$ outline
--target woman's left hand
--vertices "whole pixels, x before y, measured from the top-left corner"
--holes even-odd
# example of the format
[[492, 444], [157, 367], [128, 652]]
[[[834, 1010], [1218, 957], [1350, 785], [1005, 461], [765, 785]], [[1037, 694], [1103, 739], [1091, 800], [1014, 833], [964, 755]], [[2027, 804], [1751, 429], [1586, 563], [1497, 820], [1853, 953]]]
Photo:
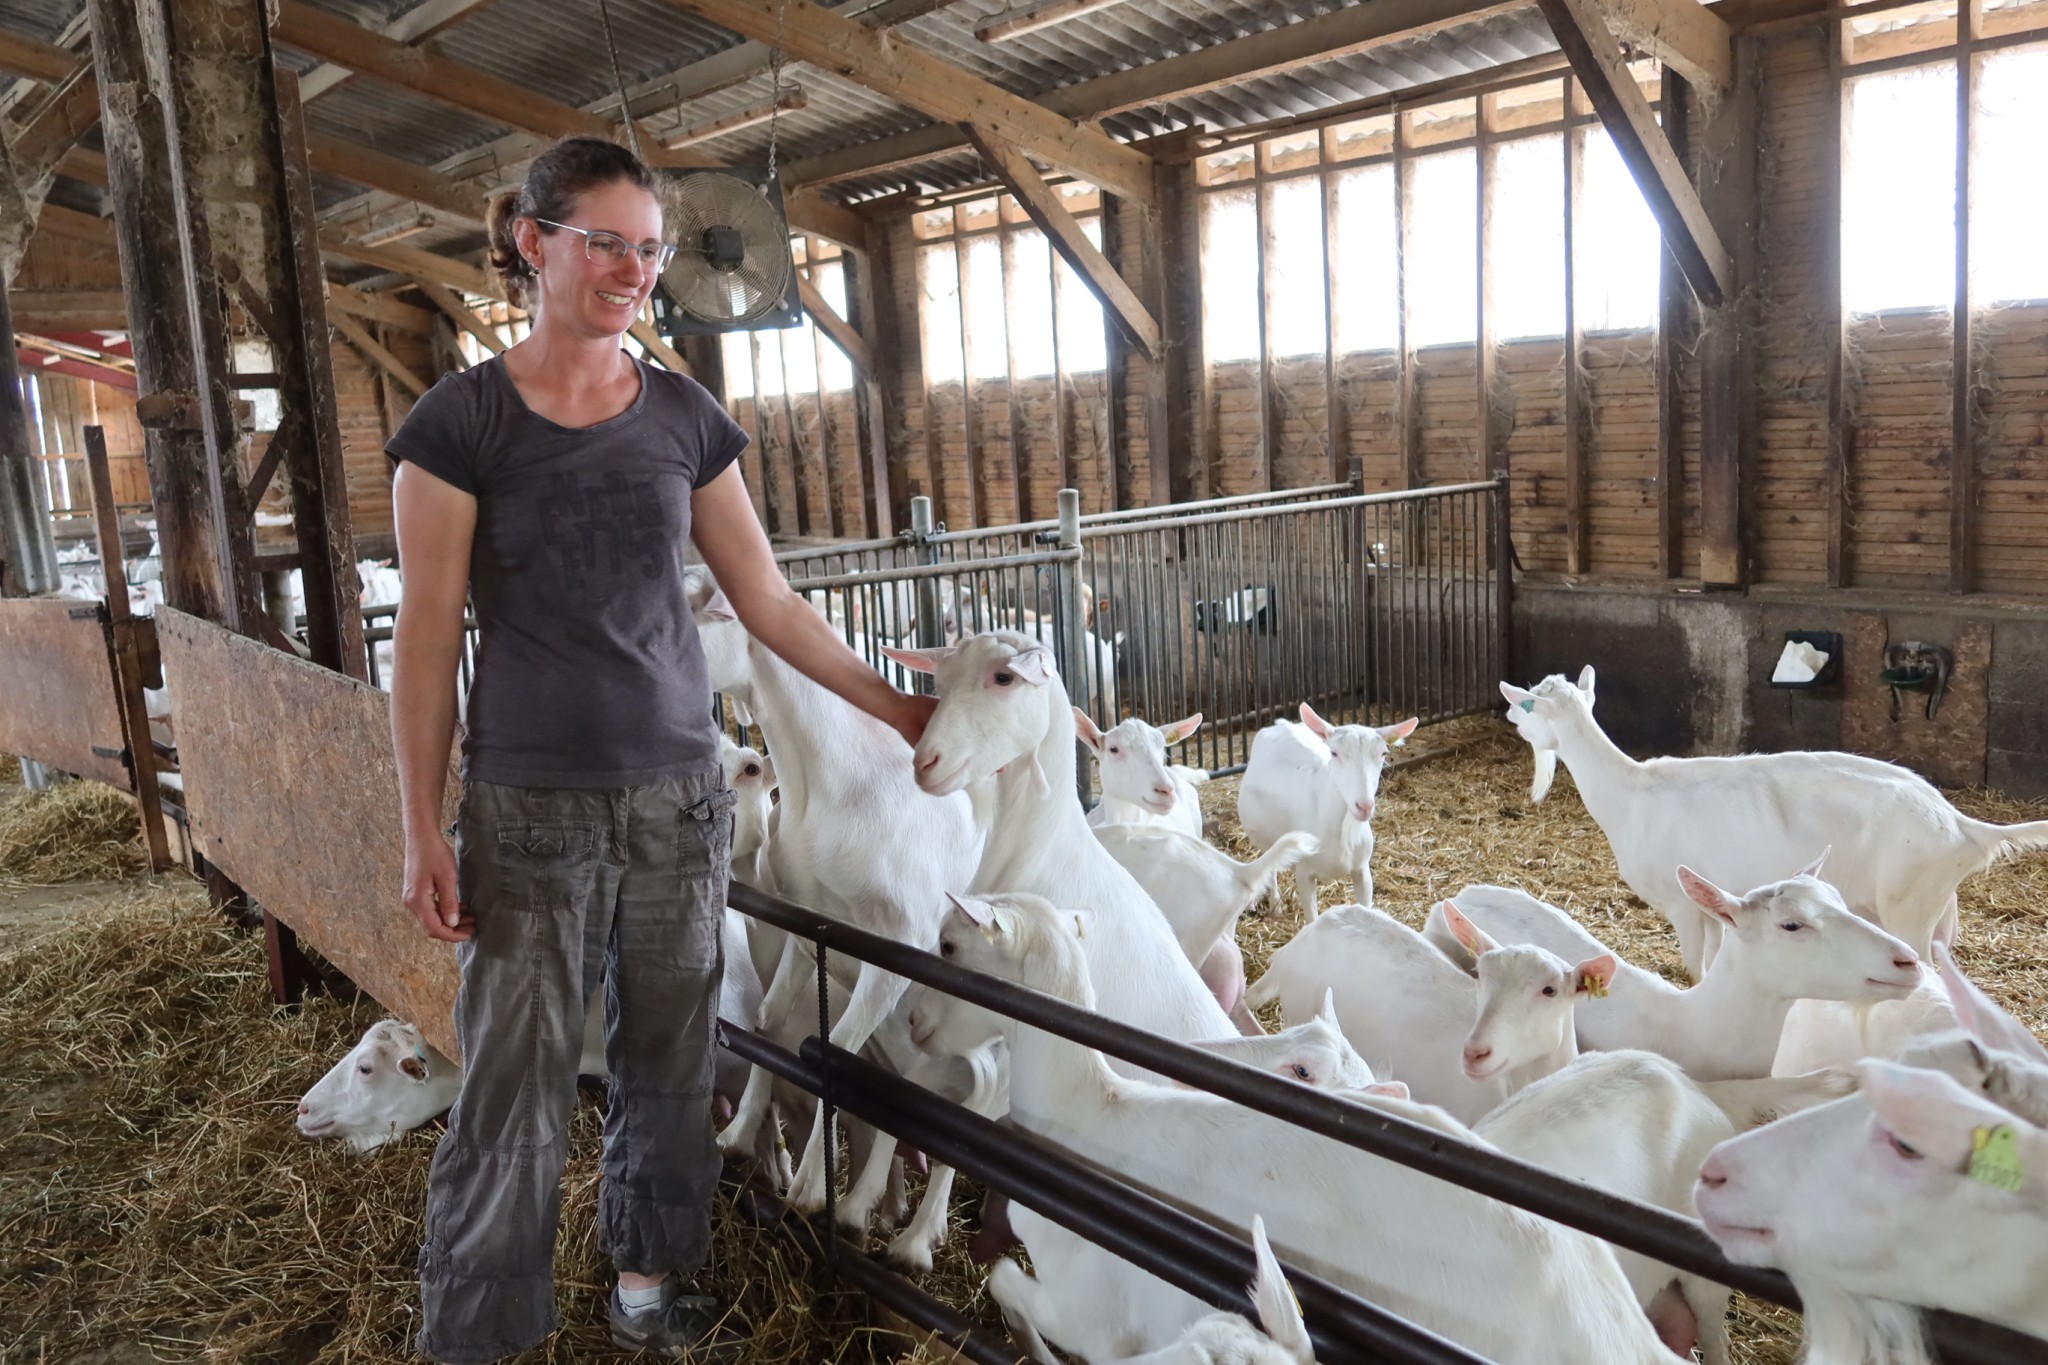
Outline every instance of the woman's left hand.
[[938, 697], [913, 694], [900, 694], [901, 701], [896, 714], [890, 718], [890, 723], [914, 749], [919, 742], [926, 726], [939, 703]]

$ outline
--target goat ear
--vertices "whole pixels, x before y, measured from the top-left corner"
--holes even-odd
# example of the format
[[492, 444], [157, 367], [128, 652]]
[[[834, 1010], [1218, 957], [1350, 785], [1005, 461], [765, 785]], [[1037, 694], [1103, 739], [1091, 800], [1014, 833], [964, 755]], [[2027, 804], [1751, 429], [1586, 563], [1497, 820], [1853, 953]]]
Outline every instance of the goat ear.
[[1081, 708], [1076, 706], [1071, 708], [1074, 719], [1077, 735], [1092, 752], [1100, 754], [1103, 737], [1102, 732], [1090, 716]]
[[734, 697], [729, 696], [725, 699], [731, 709], [734, 721], [744, 731], [754, 725], [754, 721], [750, 709], [746, 703]]
[[1820, 854], [1798, 872], [1796, 876], [1818, 877], [1832, 850], [1832, 844], [1822, 850]]
[[1411, 1099], [1409, 1088], [1405, 1082], [1397, 1081], [1377, 1081], [1365, 1087], [1363, 1093], [1402, 1100]]
[[1306, 702], [1301, 702], [1299, 708], [1300, 720], [1309, 730], [1320, 738], [1327, 739], [1332, 727]]
[[1316, 1018], [1341, 1032], [1334, 999], [1334, 988], [1327, 986]]
[[1404, 744], [1406, 739], [1419, 727], [1419, 717], [1412, 717], [1404, 721], [1391, 726], [1379, 728], [1378, 732], [1389, 744]]
[[1501, 693], [1511, 706], [1530, 704], [1525, 709], [1532, 707], [1535, 693], [1502, 680], [1498, 685]]
[[1476, 957], [1483, 956], [1499, 947], [1498, 943], [1477, 926], [1450, 901], [1440, 903], [1446, 922], [1461, 945]]
[[722, 589], [714, 586], [697, 613], [702, 619], [714, 621], [737, 621], [739, 616]]
[[1996, 1129], [2016, 1125], [2013, 1116], [1982, 1097], [1973, 1094], [1944, 1072], [1908, 1067], [1872, 1059], [1859, 1063], [1860, 1089], [1880, 1122], [1895, 1138], [1938, 1166], [1957, 1171], [1971, 1164], [1980, 1131], [1988, 1138]]
[[956, 647], [942, 646], [925, 649], [907, 649], [883, 644], [880, 651], [887, 657], [915, 672], [936, 673], [941, 662], [953, 653]]
[[427, 1064], [423, 1058], [416, 1055], [409, 1055], [399, 1060], [398, 1067], [402, 1073], [417, 1083], [424, 1083], [429, 1079]]
[[1165, 743], [1170, 746], [1183, 742], [1195, 734], [1203, 723], [1203, 713], [1198, 712], [1162, 727]]
[[1008, 668], [1033, 686], [1044, 686], [1052, 680], [1056, 671], [1051, 653], [1044, 649], [1031, 649], [1015, 656], [1009, 661]]
[[1583, 667], [1577, 681], [1577, 688], [1590, 699], [1595, 695], [1595, 671], [1593, 666], [1589, 664]]
[[1077, 938], [1083, 939], [1087, 938], [1087, 930], [1095, 923], [1096, 917], [1094, 910], [1082, 908], [1076, 908], [1065, 912], [1072, 917]]
[[1731, 926], [1736, 923], [1734, 912], [1740, 901], [1684, 865], [1677, 867], [1678, 880], [1689, 899], [1713, 916]]
[[956, 910], [972, 922], [986, 930], [992, 928], [996, 922], [993, 905], [979, 898], [948, 892], [947, 896]]
[[1574, 970], [1574, 996], [1582, 993], [1593, 998], [1603, 998], [1607, 996], [1612, 983], [1618, 972], [1618, 960], [1613, 954], [1606, 954], [1578, 965]]

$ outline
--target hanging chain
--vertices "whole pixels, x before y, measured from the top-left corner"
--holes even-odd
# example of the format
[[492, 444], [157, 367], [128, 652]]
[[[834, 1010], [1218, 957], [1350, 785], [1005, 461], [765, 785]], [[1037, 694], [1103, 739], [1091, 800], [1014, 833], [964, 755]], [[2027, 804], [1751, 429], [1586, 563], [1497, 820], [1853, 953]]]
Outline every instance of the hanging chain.
[[600, 16], [619, 103], [619, 114], [625, 126], [629, 145], [636, 159], [645, 160], [640, 143], [635, 119], [632, 116], [615, 41], [607, 0], [599, 0]]
[[778, 146], [779, 117], [782, 94], [781, 75], [784, 61], [783, 40], [786, 27], [787, 0], [782, 0], [778, 6], [776, 38], [770, 53], [771, 96], [766, 185], [772, 186], [776, 183]]

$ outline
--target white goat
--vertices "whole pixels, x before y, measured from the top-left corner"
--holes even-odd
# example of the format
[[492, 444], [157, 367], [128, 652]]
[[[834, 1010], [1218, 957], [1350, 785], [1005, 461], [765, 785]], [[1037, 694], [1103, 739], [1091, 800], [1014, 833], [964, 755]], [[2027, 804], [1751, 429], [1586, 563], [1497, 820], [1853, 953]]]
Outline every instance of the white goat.
[[1262, 1218], [1253, 1216], [1252, 1240], [1259, 1270], [1249, 1290], [1264, 1332], [1239, 1314], [1217, 1312], [1199, 1320], [1169, 1347], [1124, 1359], [1115, 1365], [1313, 1365], [1313, 1348], [1297, 1302], [1269, 1243]]
[[[693, 608], [713, 687], [746, 704], [774, 751], [780, 795], [763, 863], [777, 894], [802, 906], [917, 946], [932, 942], [946, 891], [964, 887], [979, 855], [980, 836], [966, 797], [932, 800], [917, 790], [910, 773], [910, 748], [896, 732], [802, 675], [750, 636], [707, 574], [692, 580]], [[847, 1007], [831, 1031], [833, 1045], [858, 1051], [885, 1026], [907, 982], [860, 963]], [[795, 941], [786, 941], [762, 1002], [760, 1026], [771, 1032], [804, 994], [810, 977]], [[756, 1067], [719, 1144], [730, 1153], [753, 1147], [773, 1091], [769, 1073]], [[893, 1143], [884, 1141], [859, 1173], [839, 1211], [847, 1225], [861, 1228], [886, 1191]], [[790, 1202], [808, 1212], [825, 1203], [823, 1109], [818, 1110], [795, 1175]], [[850, 959], [833, 957], [844, 972]], [[897, 1046], [908, 1054], [907, 1036]]]
[[[1738, 899], [1683, 869], [1690, 891], [1728, 930], [1721, 950], [1698, 985], [1683, 990], [1621, 958], [1607, 997], [1585, 1000], [1576, 1009], [1579, 1040], [1588, 1049], [1640, 1048], [1672, 1058], [1697, 1080], [1770, 1076], [1787, 1015], [1800, 998], [1872, 1002], [1905, 998], [1920, 980], [1919, 960], [1907, 945], [1845, 909], [1836, 890], [1807, 873], [1761, 887]], [[1611, 950], [1562, 911], [1514, 888], [1467, 886], [1452, 898], [1459, 910], [1498, 942], [1536, 944], [1566, 959], [1582, 961]], [[1424, 933], [1450, 960], [1463, 960], [1463, 951], [1438, 910], [1433, 910]]]
[[1166, 749], [1187, 740], [1198, 730], [1203, 718], [1200, 712], [1158, 728], [1136, 717], [1128, 717], [1104, 732], [1078, 707], [1073, 709], [1077, 733], [1098, 761], [1102, 795], [1099, 804], [1088, 815], [1088, 824], [1098, 828], [1110, 824], [1166, 827], [1200, 840], [1203, 836], [1203, 819], [1197, 787], [1209, 781], [1206, 771], [1166, 762]]
[[739, 745], [721, 733], [721, 760], [726, 784], [736, 795], [731, 852], [731, 878], [751, 888], [763, 889], [764, 854], [773, 815], [772, 795], [778, 786], [772, 761], [750, 746]]
[[[1342, 1029], [1376, 1072], [1405, 1082], [1416, 1101], [1440, 1106], [1462, 1123], [1473, 1123], [1528, 1082], [1552, 1071], [1577, 1055], [1570, 994], [1546, 1000], [1540, 993], [1553, 973], [1583, 992], [1614, 970], [1611, 957], [1572, 969], [1540, 949], [1493, 949], [1495, 984], [1514, 982], [1482, 1016], [1479, 986], [1415, 932], [1374, 908], [1347, 904], [1320, 915], [1271, 956], [1267, 972], [1247, 993], [1247, 1003], [1256, 1008], [1278, 999], [1288, 1021], [1300, 1019], [1331, 993]], [[1477, 1015], [1494, 1038], [1483, 1045], [1467, 1041]], [[1474, 1046], [1483, 1046], [1489, 1055], [1472, 1061]], [[1532, 1005], [1520, 988], [1525, 981], [1538, 1004]]]
[[[1475, 1132], [1509, 1154], [1594, 1187], [1687, 1216], [1694, 1215], [1692, 1191], [1695, 1176], [1708, 1151], [1737, 1132], [1736, 1125], [1707, 1091], [1666, 1058], [1636, 1050], [1591, 1054], [1528, 1086], [1474, 1125]], [[1729, 1358], [1725, 1318], [1730, 1292], [1726, 1287], [1617, 1247], [1616, 1256], [1642, 1307], [1666, 1344], [1683, 1356], [1699, 1344], [1705, 1365], [1727, 1365]]]
[[[1313, 1088], [1343, 1092], [1363, 1092], [1410, 1098], [1405, 1083], [1378, 1081], [1370, 1067], [1349, 1043], [1338, 1021], [1332, 996], [1327, 991], [1322, 1008], [1315, 1017], [1273, 1033], [1234, 1038], [1196, 1041], [1194, 1046], [1256, 1069], [1265, 1070]], [[917, 993], [916, 1006], [932, 1002], [930, 991]]]
[[[1528, 1365], [1676, 1361], [1642, 1316], [1610, 1249], [1588, 1237], [1205, 1093], [1119, 1076], [1099, 1053], [1006, 1020], [1011, 1058], [1012, 1122], [1145, 1188], [1169, 1191], [1213, 1221], [1240, 1227], [1262, 1213], [1277, 1249], [1290, 1261], [1484, 1355]], [[1035, 1274], [1005, 1260], [989, 1276], [990, 1293], [1038, 1360], [1051, 1361], [1045, 1338], [1091, 1361], [1122, 1357], [1171, 1342], [1206, 1310], [1199, 1302], [1025, 1208], [1012, 1206], [1011, 1219], [1030, 1254]], [[1026, 894], [966, 899], [941, 929], [939, 955], [963, 966], [1010, 979], [1086, 1008], [1095, 1005], [1088, 948], [1103, 921]], [[1429, 1106], [1376, 1097], [1364, 1107], [1439, 1129], [1449, 1141], [1474, 1141], [1467, 1130]], [[1369, 1211], [1369, 1225], [1331, 1214], [1333, 1208]], [[958, 1046], [943, 1028], [931, 1046]]]
[[1239, 918], [1282, 873], [1318, 847], [1314, 836], [1300, 833], [1285, 834], [1260, 858], [1242, 863], [1201, 840], [1171, 829], [1128, 824], [1094, 825], [1096, 840], [1134, 877], [1167, 918], [1183, 950], [1241, 1031], [1254, 1034], [1260, 1027], [1243, 1002], [1245, 980], [1242, 954], [1234, 933]]
[[1238, 793], [1238, 817], [1248, 839], [1259, 849], [1269, 849], [1286, 833], [1305, 830], [1318, 838], [1318, 851], [1295, 868], [1296, 893], [1301, 915], [1310, 920], [1317, 914], [1317, 882], [1349, 877], [1356, 903], [1371, 905], [1373, 888], [1369, 864], [1374, 842], [1370, 821], [1390, 745], [1404, 742], [1420, 723], [1414, 718], [1386, 727], [1330, 725], [1305, 702], [1300, 705], [1301, 724], [1281, 720], [1257, 733]]
[[1790, 1275], [1804, 1303], [1806, 1360], [1825, 1365], [1929, 1365], [1932, 1359], [1917, 1308], [1948, 1309], [2048, 1338], [2048, 1215], [2038, 1172], [2048, 1170], [2048, 1132], [1974, 1094], [1943, 1073], [1872, 1061], [1860, 1064], [1861, 1091], [1721, 1144], [1702, 1166], [1694, 1198], [1703, 1223], [1731, 1261], [1778, 1268]]
[[1887, 928], [1924, 957], [1933, 939], [1955, 937], [1958, 883], [2009, 853], [2048, 845], [2048, 820], [2001, 827], [1963, 815], [1925, 779], [1899, 766], [1856, 755], [1824, 751], [1632, 760], [1605, 735], [1593, 717], [1594, 671], [1589, 665], [1576, 683], [1556, 674], [1527, 690], [1502, 682], [1509, 717], [1537, 755], [1532, 802], [1545, 796], [1559, 758], [1568, 766], [1587, 809], [1608, 837], [1623, 881], [1674, 925], [1688, 972], [1698, 979], [1712, 956], [1720, 932], [1678, 884], [1672, 870], [1683, 862], [1723, 886], [1758, 886], [1777, 879], [1824, 847], [1836, 852], [1829, 878], [1852, 909]]
[[395, 1019], [373, 1023], [356, 1045], [304, 1094], [297, 1107], [297, 1129], [307, 1139], [342, 1138], [356, 1151], [373, 1150], [450, 1109], [461, 1089], [461, 1068], [427, 1044], [416, 1026]]

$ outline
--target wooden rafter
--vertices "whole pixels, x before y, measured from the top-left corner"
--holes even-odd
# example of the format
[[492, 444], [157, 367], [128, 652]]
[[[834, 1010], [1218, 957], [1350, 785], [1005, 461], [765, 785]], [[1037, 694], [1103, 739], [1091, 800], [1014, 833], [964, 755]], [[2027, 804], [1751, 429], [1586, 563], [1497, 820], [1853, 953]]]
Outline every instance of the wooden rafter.
[[90, 58], [15, 30], [0, 28], [0, 70], [51, 84], [61, 83], [84, 62], [89, 64]]
[[[1371, 0], [1310, 18], [1100, 77], [1038, 92], [1033, 98], [1045, 109], [1070, 119], [1092, 119], [1185, 97], [1250, 79], [1279, 75], [1300, 67], [1519, 9], [1519, 0], [1486, 3], [1481, 0]], [[822, 183], [941, 156], [968, 145], [964, 132], [943, 123], [794, 162], [787, 179], [796, 184]]]
[[469, 224], [482, 225], [485, 208], [480, 197], [461, 191], [454, 182], [431, 168], [371, 149], [358, 143], [309, 130], [307, 134], [308, 158], [313, 168], [348, 181], [400, 195], [435, 211]]
[[968, 132], [985, 166], [1002, 181], [1057, 252], [1100, 300], [1120, 331], [1148, 358], [1157, 358], [1161, 345], [1157, 320], [1081, 228], [1059, 197], [1019, 150], [1005, 143], [990, 130], [970, 125]]
[[670, 150], [693, 145], [772, 120], [781, 113], [797, 111], [808, 107], [808, 98], [800, 88], [790, 88], [779, 97], [758, 103], [720, 117], [685, 126], [665, 139], [665, 144]]
[[502, 286], [492, 273], [466, 263], [425, 251], [393, 244], [368, 246], [350, 241], [342, 232], [329, 228], [320, 232], [320, 247], [325, 252], [415, 278], [427, 278], [448, 287], [495, 299], [505, 299]]
[[424, 394], [428, 386], [422, 379], [374, 338], [366, 328], [352, 318], [337, 310], [329, 319], [330, 325], [342, 334], [356, 350], [417, 397]]
[[330, 311], [368, 319], [422, 334], [431, 332], [432, 314], [428, 311], [383, 295], [330, 281], [328, 285], [327, 305]]
[[33, 185], [53, 172], [60, 161], [99, 120], [99, 95], [96, 77], [89, 62], [79, 66], [37, 107], [10, 146], [16, 171], [23, 186]]
[[756, 40], [779, 41], [787, 54], [853, 81], [939, 120], [977, 125], [990, 135], [1067, 172], [1123, 196], [1149, 203], [1153, 197], [1150, 158], [1093, 127], [1076, 123], [913, 45], [893, 42], [861, 24], [805, 0], [669, 0], [673, 4]]
[[1616, 38], [1677, 71], [1690, 85], [1725, 94], [1733, 81], [1732, 32], [1728, 24], [1696, 0], [1599, 0], [1598, 6]]
[[492, 354], [502, 353], [507, 348], [505, 342], [498, 337], [494, 329], [485, 323], [451, 290], [432, 279], [415, 278], [415, 283], [422, 293], [459, 327], [473, 337]]
[[650, 321], [643, 317], [635, 320], [628, 331], [658, 362], [671, 371], [688, 375], [694, 373], [687, 361], [663, 339]]
[[831, 307], [809, 278], [799, 274], [799, 287], [801, 302], [819, 332], [823, 333], [846, 356], [861, 379], [870, 379], [877, 375], [876, 361], [873, 346], [854, 327]]
[[[469, 15], [472, 11], [496, 2], [496, 0], [427, 0], [380, 28], [383, 36], [407, 45], [422, 42]], [[347, 81], [354, 72], [335, 63], [323, 63], [301, 77], [301, 101], [309, 101]]]
[[1040, 0], [1020, 10], [1007, 12], [978, 27], [974, 34], [980, 41], [993, 42], [1025, 35], [1116, 4], [1122, 0]]
[[1732, 291], [1734, 265], [1648, 103], [1628, 69], [1626, 58], [1595, 0], [1537, 0], [1571, 66], [1643, 194], [1682, 273], [1703, 303], [1717, 307]]

